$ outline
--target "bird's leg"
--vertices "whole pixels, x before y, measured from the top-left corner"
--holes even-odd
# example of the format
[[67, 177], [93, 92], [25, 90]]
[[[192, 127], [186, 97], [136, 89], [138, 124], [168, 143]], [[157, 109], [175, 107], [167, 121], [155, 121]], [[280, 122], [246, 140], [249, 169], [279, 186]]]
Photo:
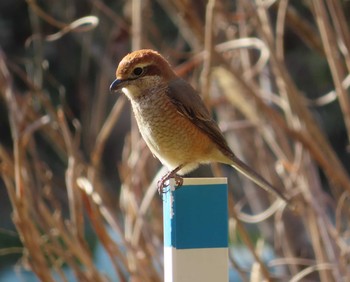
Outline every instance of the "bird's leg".
[[165, 193], [168, 191], [164, 191], [164, 189], [167, 185], [166, 182], [172, 178], [174, 178], [177, 186], [181, 186], [183, 183], [183, 179], [179, 174], [178, 176], [177, 172], [182, 169], [184, 165], [180, 165], [173, 170], [164, 175], [158, 182], [157, 187], [158, 185], [158, 190], [159, 194]]

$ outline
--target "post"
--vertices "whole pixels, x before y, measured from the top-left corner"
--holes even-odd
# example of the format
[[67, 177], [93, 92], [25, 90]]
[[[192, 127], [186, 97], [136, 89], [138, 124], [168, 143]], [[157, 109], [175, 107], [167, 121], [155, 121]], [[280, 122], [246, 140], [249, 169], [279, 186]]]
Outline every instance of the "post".
[[227, 178], [185, 178], [182, 186], [174, 188], [174, 181], [169, 186], [169, 190], [165, 193], [163, 201], [164, 243], [164, 282], [228, 282], [228, 212], [227, 189]]

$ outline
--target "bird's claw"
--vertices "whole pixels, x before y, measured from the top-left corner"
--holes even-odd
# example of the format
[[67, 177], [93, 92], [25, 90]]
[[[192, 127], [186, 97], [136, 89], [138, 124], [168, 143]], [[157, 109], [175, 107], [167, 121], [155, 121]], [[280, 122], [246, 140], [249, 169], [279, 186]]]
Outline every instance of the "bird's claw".
[[168, 181], [172, 178], [174, 178], [176, 186], [182, 186], [183, 182], [183, 178], [177, 174], [172, 171], [165, 175], [158, 181], [157, 185], [159, 194], [163, 194], [169, 191], [164, 189], [165, 188], [169, 185]]
[[167, 185], [166, 183], [168, 179], [164, 179], [163, 177], [158, 181], [157, 185], [158, 189], [158, 193], [161, 194], [168, 192], [163, 189], [168, 186]]
[[183, 178], [180, 176], [176, 174], [174, 176], [176, 186], [182, 186], [183, 184]]

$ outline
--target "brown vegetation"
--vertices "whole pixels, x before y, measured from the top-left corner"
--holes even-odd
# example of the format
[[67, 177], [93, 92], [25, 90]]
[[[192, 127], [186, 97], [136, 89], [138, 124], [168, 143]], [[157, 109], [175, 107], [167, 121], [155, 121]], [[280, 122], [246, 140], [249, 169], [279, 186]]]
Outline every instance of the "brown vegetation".
[[[31, 34], [23, 44], [23, 52], [20, 58], [3, 49], [0, 54], [0, 103], [6, 105], [11, 138], [0, 140], [0, 173], [12, 205], [12, 219], [23, 245], [21, 262], [42, 281], [68, 280], [63, 268], [70, 268], [78, 281], [112, 281], [94, 265], [93, 252], [86, 239], [86, 226], [90, 227], [106, 251], [120, 281], [162, 281], [162, 202], [156, 193], [156, 182], [163, 173], [139, 136], [135, 123], [131, 120], [131, 131], [123, 140], [129, 117], [124, 110], [127, 104], [123, 96], [113, 96], [107, 91], [119, 59], [129, 51], [144, 48], [156, 49], [171, 61], [177, 72], [201, 91], [205, 100], [215, 115], [233, 150], [291, 198], [297, 207], [295, 212], [288, 208], [281, 209], [273, 197], [254, 187], [247, 179], [229, 178], [235, 192], [230, 194], [230, 239], [233, 244], [243, 243], [255, 259], [251, 268], [242, 267], [235, 257], [230, 257], [230, 262], [245, 281], [345, 281], [350, 279], [349, 211], [350, 179], [345, 163], [349, 161], [347, 147], [335, 147], [329, 139], [334, 129], [342, 126], [346, 144], [350, 138], [349, 74], [350, 70], [350, 33], [343, 7], [346, 1], [328, 0], [302, 1], [226, 1], [222, 0], [196, 1], [175, 0], [106, 2], [100, 0], [52, 2], [42, 6], [34, 0], [27, 0]], [[324, 64], [333, 90], [328, 93], [321, 93], [324, 76], [305, 85], [301, 83], [314, 74], [317, 64], [310, 65], [309, 56]], [[324, 122], [315, 112], [333, 104], [340, 107], [326, 116], [328, 120], [335, 113], [340, 118]], [[276, 258], [266, 262], [260, 257], [263, 244], [272, 245]], [[292, 57], [287, 52], [293, 43], [305, 50]], [[212, 165], [213, 175], [225, 174], [224, 168]], [[259, 227], [259, 239], [249, 231], [251, 226]], [[83, 19], [80, 9], [93, 16]], [[69, 48], [70, 57], [62, 56]], [[52, 60], [52, 53], [62, 55]], [[118, 242], [112, 239], [112, 233], [119, 238]], [[112, 150], [112, 146], [121, 148], [119, 152]], [[66, 46], [69, 39], [75, 47]]]

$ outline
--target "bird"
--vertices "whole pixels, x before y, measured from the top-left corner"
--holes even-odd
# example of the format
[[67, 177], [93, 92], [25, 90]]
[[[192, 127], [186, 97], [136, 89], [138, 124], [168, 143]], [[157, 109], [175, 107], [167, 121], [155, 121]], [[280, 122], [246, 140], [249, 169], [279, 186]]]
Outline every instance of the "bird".
[[110, 92], [122, 91], [130, 101], [135, 118], [142, 137], [152, 153], [161, 163], [169, 169], [168, 173], [161, 178], [158, 183], [158, 190], [162, 192], [169, 178], [174, 178], [178, 186], [182, 186], [182, 176], [194, 170], [201, 164], [207, 164], [215, 162], [230, 165], [263, 189], [274, 194], [286, 202], [290, 201], [280, 191], [254, 170], [235, 155], [228, 145], [218, 125], [211, 115], [200, 95], [188, 82], [176, 75], [168, 61], [159, 52], [149, 49], [141, 49], [127, 54], [120, 62], [116, 70], [116, 79], [110, 84]]

